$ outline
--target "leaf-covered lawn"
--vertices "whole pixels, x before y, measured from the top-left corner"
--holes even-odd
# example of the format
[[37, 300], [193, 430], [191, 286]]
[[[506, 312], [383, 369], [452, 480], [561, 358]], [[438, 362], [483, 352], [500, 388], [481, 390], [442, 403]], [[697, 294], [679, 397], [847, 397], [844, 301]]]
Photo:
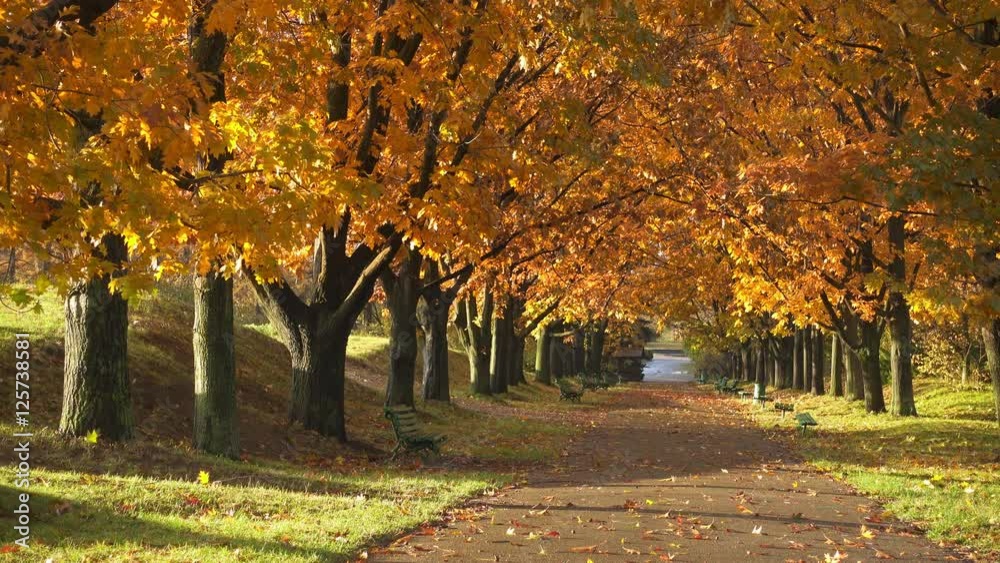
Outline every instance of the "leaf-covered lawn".
[[[72, 471], [36, 470], [31, 491], [31, 548], [4, 555], [4, 560], [21, 561], [173, 561], [342, 561], [374, 540], [399, 534], [432, 518], [454, 503], [497, 486], [503, 479], [491, 475], [464, 473], [408, 473], [397, 471], [367, 471], [351, 474], [303, 471], [289, 467], [264, 468], [235, 463], [228, 468], [228, 479], [201, 484], [197, 475], [172, 479], [116, 474], [95, 474]], [[4, 516], [10, 514], [15, 491], [4, 484], [2, 490]], [[13, 472], [5, 467], [0, 473], [3, 483], [13, 482]]]
[[[53, 293], [43, 295], [39, 313], [0, 308], [0, 337], [23, 331], [32, 333], [32, 550], [0, 555], [0, 561], [185, 561], [324, 561], [345, 559], [368, 543], [412, 529], [462, 501], [514, 479], [514, 473], [553, 459], [607, 394], [589, 396], [581, 406], [558, 403], [558, 390], [534, 385], [515, 389], [506, 396], [484, 399], [468, 397], [467, 360], [459, 353], [452, 354], [452, 404], [417, 403], [421, 419], [431, 430], [449, 436], [441, 457], [426, 465], [413, 455], [390, 464], [386, 459], [395, 439], [382, 411], [388, 353], [386, 337], [354, 334], [349, 343], [347, 402], [351, 448], [286, 423], [290, 372], [287, 353], [267, 325], [240, 326], [236, 336], [243, 461], [229, 461], [199, 454], [190, 449], [192, 403], [191, 300], [184, 292], [166, 292], [130, 303], [129, 365], [139, 437], [132, 443], [117, 446], [100, 440], [66, 439], [56, 433], [61, 402], [63, 311], [61, 299]], [[0, 524], [9, 525], [15, 494], [12, 466], [0, 468]], [[12, 421], [0, 419], [0, 450], [11, 452]], [[12, 382], [0, 379], [0, 394], [13, 396]], [[3, 534], [0, 549], [11, 549], [12, 534]]]
[[[840, 477], [859, 490], [883, 499], [891, 512], [926, 528], [930, 537], [966, 545], [985, 552], [995, 551], [1000, 543], [1000, 430], [991, 418], [991, 400], [988, 390], [960, 390], [938, 382], [918, 381], [915, 389], [918, 418], [865, 414], [862, 402], [849, 402], [828, 396], [818, 397], [787, 391], [775, 392], [777, 401], [794, 403], [797, 412], [811, 412], [820, 424], [818, 431], [802, 437], [789, 433], [798, 451], [811, 463]], [[787, 415], [784, 420], [773, 410], [762, 411], [755, 406], [751, 411], [760, 425], [791, 430], [795, 420]]]

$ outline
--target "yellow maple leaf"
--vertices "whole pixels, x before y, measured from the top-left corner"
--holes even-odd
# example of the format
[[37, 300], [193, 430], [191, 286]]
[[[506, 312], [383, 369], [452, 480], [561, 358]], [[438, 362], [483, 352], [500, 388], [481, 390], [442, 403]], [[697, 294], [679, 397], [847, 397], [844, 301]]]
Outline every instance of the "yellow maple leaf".
[[86, 442], [93, 444], [97, 444], [99, 436], [99, 431], [95, 429], [90, 431], [84, 438]]
[[198, 482], [202, 485], [208, 485], [210, 482], [210, 476], [209, 472], [205, 471], [199, 471]]

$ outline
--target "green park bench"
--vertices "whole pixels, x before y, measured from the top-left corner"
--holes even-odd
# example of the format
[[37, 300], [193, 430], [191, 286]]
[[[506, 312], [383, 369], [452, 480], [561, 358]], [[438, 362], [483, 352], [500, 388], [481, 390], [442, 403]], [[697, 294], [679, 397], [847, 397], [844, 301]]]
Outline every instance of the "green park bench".
[[722, 389], [722, 393], [737, 395], [741, 390], [742, 385], [739, 382], [735, 380], [730, 380]]
[[583, 390], [578, 390], [574, 388], [564, 379], [560, 379], [557, 381], [560, 392], [560, 400], [572, 402], [580, 402], [583, 394]]
[[384, 414], [391, 422], [397, 441], [397, 446], [393, 449], [390, 459], [394, 459], [402, 450], [414, 452], [424, 450], [429, 450], [439, 455], [439, 445], [446, 440], [446, 436], [428, 433], [421, 425], [417, 419], [415, 410], [411, 407], [403, 405], [404, 406], [389, 406], [384, 409]]
[[749, 391], [744, 390], [740, 390], [736, 392], [736, 394], [740, 400], [745, 401], [749, 400], [752, 397], [753, 393]]
[[818, 426], [818, 423], [810, 413], [800, 413], [795, 416], [798, 425], [801, 431], [804, 436], [809, 426]]
[[782, 419], [784, 418], [786, 413], [794, 412], [794, 405], [786, 403], [774, 402], [774, 409], [781, 412]]
[[728, 384], [729, 380], [725, 376], [719, 380], [715, 382], [715, 388], [717, 392], [722, 393]]

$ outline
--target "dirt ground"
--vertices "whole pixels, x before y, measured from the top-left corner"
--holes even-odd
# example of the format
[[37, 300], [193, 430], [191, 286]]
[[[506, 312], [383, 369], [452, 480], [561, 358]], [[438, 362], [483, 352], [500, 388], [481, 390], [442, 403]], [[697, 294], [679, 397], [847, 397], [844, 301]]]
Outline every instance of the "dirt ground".
[[469, 561], [519, 562], [528, 561], [565, 562], [728, 561], [939, 561], [968, 560], [960, 553], [937, 545], [906, 524], [883, 516], [878, 504], [800, 463], [783, 446], [749, 423], [732, 401], [686, 384], [640, 384], [629, 389], [607, 404], [583, 439], [570, 444], [558, 469], [532, 474], [524, 484], [445, 515], [438, 525], [425, 527], [386, 546], [372, 548], [362, 555], [369, 561], [390, 562]]

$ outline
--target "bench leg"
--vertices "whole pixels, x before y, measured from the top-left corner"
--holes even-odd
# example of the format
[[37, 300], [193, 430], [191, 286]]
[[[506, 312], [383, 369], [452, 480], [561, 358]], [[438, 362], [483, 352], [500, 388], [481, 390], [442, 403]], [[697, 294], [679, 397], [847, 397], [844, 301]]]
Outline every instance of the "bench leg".
[[402, 443], [398, 442], [394, 449], [392, 451], [389, 460], [392, 461], [396, 458], [402, 447]]

